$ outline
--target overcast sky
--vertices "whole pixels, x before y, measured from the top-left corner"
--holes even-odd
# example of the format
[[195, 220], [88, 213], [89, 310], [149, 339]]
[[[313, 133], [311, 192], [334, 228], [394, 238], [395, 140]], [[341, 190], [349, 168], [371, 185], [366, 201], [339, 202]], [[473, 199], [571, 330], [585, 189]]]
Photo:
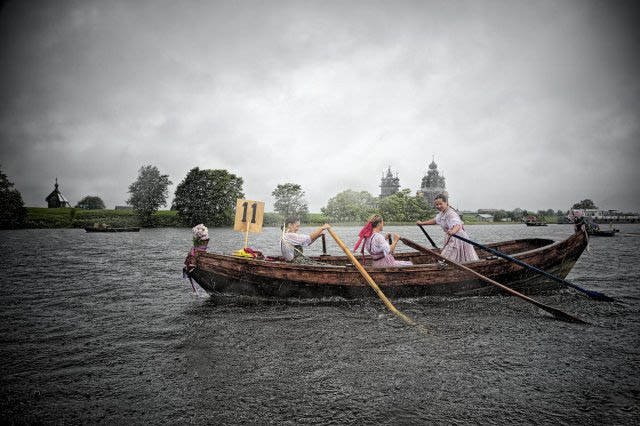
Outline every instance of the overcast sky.
[[640, 212], [640, 60], [639, 14], [628, 1], [390, 1], [160, 1], [7, 1], [0, 13], [0, 167], [21, 192], [27, 206], [43, 206], [57, 176], [64, 195], [75, 205], [85, 195], [99, 195], [109, 208], [126, 203], [128, 187], [144, 164], [155, 165], [173, 181], [169, 196], [191, 168], [222, 168], [242, 177], [247, 198], [265, 201], [272, 208], [271, 192], [278, 183], [293, 182], [302, 185], [311, 210], [318, 213], [330, 197], [345, 189], [366, 190], [378, 196], [381, 173], [389, 166], [399, 175], [401, 187], [416, 192], [433, 156], [444, 175], [453, 204], [460, 209], [495, 208], [564, 209], [587, 197], [600, 207]]

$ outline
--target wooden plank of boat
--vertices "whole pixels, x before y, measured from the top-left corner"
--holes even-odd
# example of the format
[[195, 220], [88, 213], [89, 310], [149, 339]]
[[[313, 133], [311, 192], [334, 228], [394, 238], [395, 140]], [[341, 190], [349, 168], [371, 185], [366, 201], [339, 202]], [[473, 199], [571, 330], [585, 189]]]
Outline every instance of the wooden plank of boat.
[[[348, 298], [371, 297], [373, 293], [346, 256], [335, 256], [325, 255], [311, 258], [324, 264], [312, 265], [242, 258], [218, 253], [198, 253], [192, 276], [204, 290], [212, 294], [235, 294], [271, 298], [310, 298], [338, 296]], [[417, 252], [397, 253], [398, 260], [412, 260], [413, 266], [373, 268], [365, 263], [365, 268], [386, 295], [393, 297], [413, 297], [429, 295], [462, 295], [497, 294], [496, 289], [479, 279], [452, 267], [443, 267], [427, 255]], [[487, 245], [564, 279], [588, 244], [583, 231], [572, 235], [565, 240], [556, 242], [546, 239], [528, 239], [508, 241]], [[534, 294], [559, 288], [559, 284], [505, 259], [487, 255], [478, 261], [465, 264], [479, 273], [526, 294]]]
[[109, 227], [105, 228], [88, 227], [84, 228], [86, 232], [139, 232], [141, 228], [137, 227], [117, 228], [111, 228]]

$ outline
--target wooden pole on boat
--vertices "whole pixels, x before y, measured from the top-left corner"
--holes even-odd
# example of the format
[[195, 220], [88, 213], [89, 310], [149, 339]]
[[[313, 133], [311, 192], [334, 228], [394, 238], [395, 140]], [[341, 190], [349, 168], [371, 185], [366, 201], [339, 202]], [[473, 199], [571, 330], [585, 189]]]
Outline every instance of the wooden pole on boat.
[[373, 289], [389, 310], [399, 317], [406, 323], [410, 325], [417, 325], [415, 321], [414, 321], [398, 310], [389, 300], [360, 263], [346, 246], [330, 227], [327, 230], [357, 269], [367, 282]]
[[554, 280], [584, 293], [591, 298], [597, 300], [607, 301], [609, 302], [614, 301], [614, 299], [600, 292], [586, 289], [536, 267], [528, 264], [518, 259], [494, 249], [480, 244], [476, 242], [455, 234], [451, 236], [456, 238], [495, 255], [508, 260], [528, 269], [536, 272], [546, 277]]
[[406, 238], [401, 238], [401, 241], [408, 246], [421, 252], [429, 254], [439, 259], [449, 263], [459, 268], [472, 274], [486, 282], [498, 287], [503, 290], [532, 304], [552, 314], [558, 319], [569, 322], [588, 324], [588, 323], [578, 318], [553, 307], [548, 306], [512, 289], [489, 278], [457, 262], [451, 260], [429, 249]]
[[420, 225], [418, 225], [428, 240], [431, 244], [434, 249], [437, 249], [438, 247], [426, 231], [423, 226], [423, 225], [418, 224]]

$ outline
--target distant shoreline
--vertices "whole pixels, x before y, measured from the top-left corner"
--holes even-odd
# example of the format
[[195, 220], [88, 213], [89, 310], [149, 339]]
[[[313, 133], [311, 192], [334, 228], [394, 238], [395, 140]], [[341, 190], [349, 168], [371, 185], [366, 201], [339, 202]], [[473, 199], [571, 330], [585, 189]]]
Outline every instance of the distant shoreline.
[[[113, 209], [87, 210], [76, 208], [59, 208], [27, 207], [27, 219], [24, 229], [74, 228], [81, 228], [92, 227], [96, 224], [105, 224], [110, 227], [133, 227], [140, 226], [138, 219], [133, 211], [128, 209]], [[168, 210], [161, 210], [153, 214], [154, 225], [149, 228], [175, 227], [184, 228], [190, 228], [181, 222], [176, 211]], [[464, 218], [465, 224], [470, 225], [482, 224], [491, 225], [522, 225], [524, 222], [493, 222], [475, 221]], [[301, 225], [305, 226], [313, 226], [323, 224], [326, 218], [320, 213], [310, 214], [310, 220]], [[274, 213], [265, 213], [265, 227], [276, 227], [281, 224], [275, 222], [278, 216]], [[400, 222], [388, 221], [385, 225], [394, 226], [414, 225], [416, 222]], [[358, 226], [364, 224], [360, 222], [339, 222], [331, 224], [338, 226]], [[557, 224], [557, 217], [547, 217], [547, 224]]]

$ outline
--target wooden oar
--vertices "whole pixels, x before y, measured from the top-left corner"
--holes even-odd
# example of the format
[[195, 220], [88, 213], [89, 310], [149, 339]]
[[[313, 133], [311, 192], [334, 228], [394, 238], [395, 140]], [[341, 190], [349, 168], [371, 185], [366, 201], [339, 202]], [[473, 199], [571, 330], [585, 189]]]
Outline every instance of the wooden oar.
[[558, 319], [568, 322], [587, 324], [588, 323], [576, 317], [562, 311], [556, 308], [551, 307], [541, 303], [500, 283], [477, 272], [470, 268], [449, 259], [429, 249], [406, 238], [401, 238], [401, 241], [408, 246], [421, 252], [429, 254], [439, 259], [449, 263], [491, 284], [540, 308], [550, 313]]
[[321, 234], [322, 246], [322, 256], [327, 255], [326, 244], [326, 238], [324, 233]]
[[424, 225], [418, 225], [428, 240], [431, 244], [433, 248], [437, 249], [438, 247], [426, 231], [423, 226]]
[[497, 256], [511, 261], [530, 270], [534, 271], [538, 273], [572, 288], [584, 293], [592, 299], [611, 302], [615, 300], [614, 299], [600, 292], [586, 289], [536, 267], [492, 248], [480, 244], [464, 237], [455, 234], [451, 236], [468, 243]]
[[415, 321], [414, 321], [398, 310], [395, 307], [384, 294], [379, 287], [356, 258], [330, 227], [327, 230], [361, 274], [383, 302], [389, 310], [402, 319], [406, 323], [410, 325], [417, 325]]

